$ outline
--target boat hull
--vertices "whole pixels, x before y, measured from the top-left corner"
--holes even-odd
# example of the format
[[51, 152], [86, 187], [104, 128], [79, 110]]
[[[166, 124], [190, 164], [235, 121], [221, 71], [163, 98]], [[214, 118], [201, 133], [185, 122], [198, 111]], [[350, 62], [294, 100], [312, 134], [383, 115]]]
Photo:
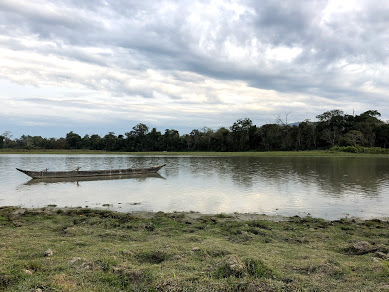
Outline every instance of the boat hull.
[[24, 170], [17, 168], [16, 169], [21, 172], [29, 176], [34, 179], [53, 178], [63, 178], [92, 177], [96, 177], [103, 176], [101, 177], [121, 176], [136, 175], [141, 174], [156, 173], [167, 164], [159, 166], [155, 166], [147, 168], [133, 168], [123, 169], [101, 170], [94, 170], [82, 171], [78, 170], [70, 171], [32, 171]]
[[77, 183], [95, 181], [119, 180], [134, 179], [142, 181], [151, 178], [166, 179], [158, 173], [144, 173], [142, 174], [121, 175], [107, 176], [97, 176], [77, 177], [55, 178], [33, 178], [28, 181], [24, 185], [46, 184], [65, 183]]

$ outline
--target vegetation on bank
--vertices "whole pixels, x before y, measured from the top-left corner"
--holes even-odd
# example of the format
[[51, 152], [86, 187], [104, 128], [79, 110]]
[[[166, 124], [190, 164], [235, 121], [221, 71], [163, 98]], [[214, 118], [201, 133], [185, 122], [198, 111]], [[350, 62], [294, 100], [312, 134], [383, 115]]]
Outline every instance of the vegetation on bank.
[[330, 152], [341, 152], [365, 154], [389, 154], [389, 149], [381, 148], [377, 147], [373, 147], [353, 146], [349, 146], [343, 147], [335, 146], [330, 149]]
[[25, 149], [0, 149], [0, 154], [59, 154], [92, 155], [96, 154], [111, 155], [123, 155], [146, 156], [209, 156], [232, 157], [335, 157], [339, 156], [344, 157], [344, 156], [355, 157], [367, 157], [371, 156], [378, 157], [389, 157], [389, 149], [379, 148], [371, 148], [365, 147], [361, 148], [347, 147], [333, 147], [328, 150], [317, 150], [295, 151], [270, 151], [260, 152], [256, 151], [236, 152], [209, 152], [205, 151], [197, 152], [169, 152], [165, 151], [163, 152], [159, 151], [151, 152], [116, 152], [100, 150], [69, 150], [65, 149], [55, 150], [47, 149], [49, 150]]
[[0, 290], [5, 291], [305, 291], [387, 291], [389, 287], [389, 222], [378, 220], [361, 221], [349, 219], [333, 221], [311, 218], [290, 217], [279, 220], [261, 215], [202, 215], [195, 213], [165, 213], [125, 214], [101, 210], [81, 209], [57, 209], [50, 207], [42, 209], [24, 209], [4, 206], [0, 212]]
[[318, 121], [313, 122], [308, 120], [292, 125], [288, 124], [287, 114], [284, 119], [278, 117], [276, 123], [257, 126], [248, 118], [240, 119], [228, 128], [222, 127], [215, 131], [207, 127], [192, 130], [189, 134], [181, 135], [174, 129], [166, 129], [163, 134], [155, 128], [150, 130], [147, 125], [140, 123], [124, 134], [115, 135], [112, 131], [102, 137], [96, 134], [81, 136], [71, 131], [62, 138], [44, 138], [40, 136], [34, 136], [24, 135], [17, 139], [12, 139], [11, 132], [4, 132], [0, 137], [0, 149], [46, 149], [57, 150], [61, 149], [78, 150], [101, 150], [119, 152], [149, 152], [162, 151], [177, 152], [194, 151], [231, 152], [254, 151], [294, 151], [328, 149], [335, 146], [344, 147], [369, 147], [389, 148], [389, 123], [378, 119], [381, 115], [377, 110], [370, 110], [358, 115], [349, 115], [340, 110], [332, 110], [317, 116]]

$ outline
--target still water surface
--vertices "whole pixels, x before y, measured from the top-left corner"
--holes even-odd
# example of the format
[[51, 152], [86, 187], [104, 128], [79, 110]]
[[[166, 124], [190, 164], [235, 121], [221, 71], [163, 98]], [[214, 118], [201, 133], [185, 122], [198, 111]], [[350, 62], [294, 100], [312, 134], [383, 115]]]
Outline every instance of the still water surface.
[[[261, 213], [272, 215], [310, 215], [327, 219], [335, 219], [343, 217], [378, 218], [389, 217], [389, 158], [337, 157], [193, 157], [98, 155], [0, 155], [0, 206], [41, 207], [54, 204], [60, 207], [78, 207], [104, 208], [126, 212], [133, 211], [195, 211], [203, 213], [227, 213], [238, 212]], [[163, 164], [168, 164], [159, 172], [160, 176], [104, 180], [80, 181], [38, 182], [17, 171], [15, 167], [30, 170], [41, 170], [47, 168], [51, 170], [70, 170], [82, 165], [82, 170], [145, 167]]]

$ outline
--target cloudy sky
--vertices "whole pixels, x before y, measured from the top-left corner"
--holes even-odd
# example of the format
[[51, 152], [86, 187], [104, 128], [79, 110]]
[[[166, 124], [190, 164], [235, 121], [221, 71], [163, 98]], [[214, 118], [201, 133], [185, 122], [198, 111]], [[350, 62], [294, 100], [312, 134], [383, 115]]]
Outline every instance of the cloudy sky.
[[177, 129], [182, 134], [194, 129], [228, 127], [239, 118], [251, 118], [256, 125], [275, 122], [277, 116], [286, 117], [291, 122], [311, 119], [327, 110], [341, 109], [350, 114], [375, 109], [381, 112], [383, 121], [389, 119], [389, 0], [344, 1], [304, 0], [201, 1], [75, 0], [0, 0], [0, 133], [11, 130], [15, 137], [22, 134], [60, 137], [72, 130], [80, 134], [105, 134], [111, 131], [122, 135], [140, 122], [163, 131], [167, 128]]

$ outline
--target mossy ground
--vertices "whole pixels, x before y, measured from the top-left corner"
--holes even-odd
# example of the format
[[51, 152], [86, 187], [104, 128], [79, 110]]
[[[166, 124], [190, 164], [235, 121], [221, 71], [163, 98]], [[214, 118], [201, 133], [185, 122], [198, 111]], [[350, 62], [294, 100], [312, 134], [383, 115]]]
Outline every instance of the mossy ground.
[[[5, 291], [304, 291], [389, 291], [389, 222], [377, 220], [359, 221], [348, 219], [329, 221], [319, 219], [294, 217], [278, 220], [264, 216], [233, 216], [222, 214], [213, 216], [187, 213], [169, 213], [127, 214], [87, 209], [23, 209], [3, 206], [0, 210], [0, 290]], [[48, 249], [52, 249], [52, 255], [44, 256]], [[363, 249], [358, 249], [358, 243], [362, 243]]]

